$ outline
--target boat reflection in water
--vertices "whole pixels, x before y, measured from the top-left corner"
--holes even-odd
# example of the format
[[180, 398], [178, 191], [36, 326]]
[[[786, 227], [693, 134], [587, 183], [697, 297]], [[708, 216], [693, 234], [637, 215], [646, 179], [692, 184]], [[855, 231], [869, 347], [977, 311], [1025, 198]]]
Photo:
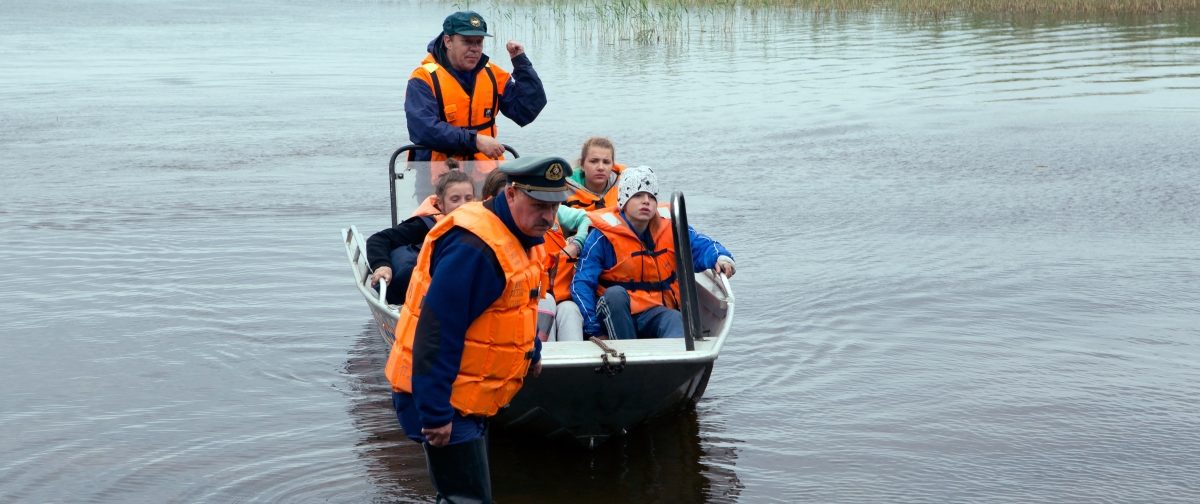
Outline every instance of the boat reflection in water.
[[[688, 411], [652, 420], [592, 449], [524, 435], [520, 432], [491, 428], [489, 448], [494, 497], [500, 502], [571, 502], [575, 503], [652, 502], [735, 502], [743, 487], [733, 469], [737, 456], [734, 440], [713, 438], [720, 435], [721, 426], [705, 425], [706, 437], [700, 437], [700, 419], [695, 411]], [[358, 454], [366, 462], [367, 472], [377, 491], [376, 500], [423, 503], [434, 495], [420, 446], [404, 437], [391, 406], [389, 385], [382, 371], [388, 354], [373, 322], [365, 325], [349, 352], [345, 367], [352, 396], [349, 412], [354, 426], [361, 432]]]
[[[616, 502], [670, 502], [687, 503], [736, 501], [742, 487], [734, 470], [737, 454], [732, 442], [700, 437], [700, 421], [695, 411], [690, 410], [679, 414], [660, 418], [640, 425], [623, 436], [613, 438], [591, 450], [549, 441], [539, 442], [509, 431], [493, 430], [490, 448], [494, 490], [497, 498], [517, 502], [562, 502], [610, 504]], [[713, 429], [706, 425], [706, 435], [710, 436]]]

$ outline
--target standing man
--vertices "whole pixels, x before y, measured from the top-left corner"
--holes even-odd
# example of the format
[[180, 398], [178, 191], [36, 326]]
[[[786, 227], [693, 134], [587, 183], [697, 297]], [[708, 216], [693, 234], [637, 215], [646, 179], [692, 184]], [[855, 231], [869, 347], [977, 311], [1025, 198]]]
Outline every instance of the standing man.
[[[570, 292], [583, 317], [585, 337], [606, 335], [611, 339], [684, 337], [684, 328], [680, 305], [674, 243], [667, 209], [658, 205], [659, 188], [657, 178], [649, 167], [639, 166], [622, 171], [618, 184], [617, 207], [589, 212], [593, 227], [580, 254]], [[688, 226], [694, 271], [712, 269], [731, 278], [736, 267], [732, 255], [722, 244]]]
[[519, 158], [500, 165], [510, 182], [501, 194], [487, 201], [469, 203], [448, 214], [430, 230], [421, 249], [396, 326], [396, 337], [384, 372], [393, 388], [393, 402], [400, 424], [409, 438], [422, 443], [439, 502], [491, 502], [491, 489], [485, 433], [487, 419], [508, 403], [521, 387], [526, 373], [540, 373], [540, 340], [536, 337], [537, 305], [545, 290], [540, 284], [546, 260], [542, 237], [553, 223], [557, 209], [569, 192], [564, 180], [572, 173], [568, 162], [558, 157]]
[[506, 47], [512, 62], [513, 72], [509, 73], [493, 63], [483, 51], [483, 38], [493, 36], [487, 33], [487, 24], [480, 15], [472, 11], [460, 11], [452, 14], [444, 20], [442, 32], [428, 44], [428, 53], [420, 65], [412, 72], [405, 95], [405, 109], [409, 138], [414, 143], [432, 148], [433, 152], [423, 151], [415, 153], [411, 161], [440, 161], [452, 156], [462, 159], [501, 159], [505, 150], [497, 139], [496, 114], [501, 113], [522, 127], [531, 123], [548, 103], [543, 86], [521, 44], [513, 40], [508, 41]]

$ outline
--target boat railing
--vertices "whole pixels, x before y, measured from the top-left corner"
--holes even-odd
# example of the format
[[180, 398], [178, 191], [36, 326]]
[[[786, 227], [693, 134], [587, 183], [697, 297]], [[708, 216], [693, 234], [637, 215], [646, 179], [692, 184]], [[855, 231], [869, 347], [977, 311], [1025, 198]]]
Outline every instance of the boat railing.
[[373, 304], [380, 309], [387, 310], [389, 306], [386, 298], [388, 285], [381, 279], [378, 291], [371, 286], [371, 279], [372, 271], [368, 263], [365, 250], [365, 244], [360, 233], [354, 225], [342, 231], [347, 250], [347, 255], [359, 289], [369, 304]]
[[[404, 171], [411, 170], [411, 165], [399, 173], [396, 169], [396, 162], [401, 154], [408, 153], [408, 158], [405, 160], [409, 162], [416, 151], [427, 150], [433, 150], [426, 147], [415, 144], [410, 144], [398, 148], [394, 151], [389, 160], [388, 183], [390, 194], [390, 211], [392, 226], [395, 227], [398, 223], [396, 181], [404, 178]], [[514, 159], [520, 157], [516, 150], [507, 144], [502, 144], [505, 150], [513, 155]]]
[[682, 192], [677, 191], [672, 194], [670, 208], [673, 236], [675, 245], [676, 261], [676, 276], [679, 282], [681, 309], [684, 326], [684, 335], [685, 347], [687, 351], [695, 351], [695, 341], [702, 339], [699, 304], [696, 290], [689, 232], [687, 223], [685, 198]]
[[732, 290], [729, 281], [729, 277], [722, 273], [716, 273], [716, 277], [720, 280], [717, 284], [725, 298], [730, 298], [732, 294]]

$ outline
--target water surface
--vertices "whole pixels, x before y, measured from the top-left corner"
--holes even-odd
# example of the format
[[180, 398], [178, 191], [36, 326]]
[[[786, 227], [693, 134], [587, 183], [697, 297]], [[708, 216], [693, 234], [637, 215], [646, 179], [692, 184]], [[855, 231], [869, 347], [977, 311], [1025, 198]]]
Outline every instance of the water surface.
[[[738, 259], [736, 324], [696, 413], [662, 420], [589, 454], [502, 437], [492, 444], [496, 495], [502, 502], [1193, 502], [1200, 499], [1200, 369], [1200, 167], [1196, 137], [1200, 99], [1200, 24], [1188, 19], [1022, 23], [969, 19], [916, 24], [884, 14], [785, 18], [764, 27], [744, 19], [731, 31], [697, 29], [666, 44], [600, 39], [573, 21], [532, 20], [517, 9], [491, 17], [500, 37], [524, 40], [552, 102], [529, 128], [501, 122], [501, 135], [523, 153], [571, 156], [588, 135], [605, 134], [616, 142], [618, 162], [655, 166], [665, 187], [687, 191], [692, 224], [730, 246]], [[404, 82], [451, 6], [401, 2], [0, 2], [0, 332], [6, 364], [0, 374], [0, 502], [432, 502], [421, 451], [403, 439], [389, 408], [382, 368], [386, 352], [352, 283], [337, 232], [352, 223], [369, 232], [388, 225], [385, 171], [388, 153], [406, 140], [402, 105]]]

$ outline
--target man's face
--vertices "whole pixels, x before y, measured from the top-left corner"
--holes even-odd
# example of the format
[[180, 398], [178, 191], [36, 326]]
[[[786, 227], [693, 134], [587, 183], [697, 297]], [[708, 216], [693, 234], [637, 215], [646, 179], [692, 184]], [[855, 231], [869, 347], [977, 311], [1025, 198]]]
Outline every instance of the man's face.
[[639, 225], [643, 225], [651, 221], [656, 212], [657, 200], [650, 192], [639, 192], [630, 198], [626, 203], [623, 209], [628, 219], [633, 223]]
[[517, 188], [510, 186], [505, 189], [505, 196], [515, 223], [522, 233], [529, 236], [540, 237], [551, 228], [559, 206], [558, 202], [546, 202], [535, 199]]
[[465, 35], [443, 35], [443, 41], [445, 45], [447, 56], [455, 70], [466, 71], [473, 70], [478, 63], [482, 55], [483, 36], [466, 36]]

